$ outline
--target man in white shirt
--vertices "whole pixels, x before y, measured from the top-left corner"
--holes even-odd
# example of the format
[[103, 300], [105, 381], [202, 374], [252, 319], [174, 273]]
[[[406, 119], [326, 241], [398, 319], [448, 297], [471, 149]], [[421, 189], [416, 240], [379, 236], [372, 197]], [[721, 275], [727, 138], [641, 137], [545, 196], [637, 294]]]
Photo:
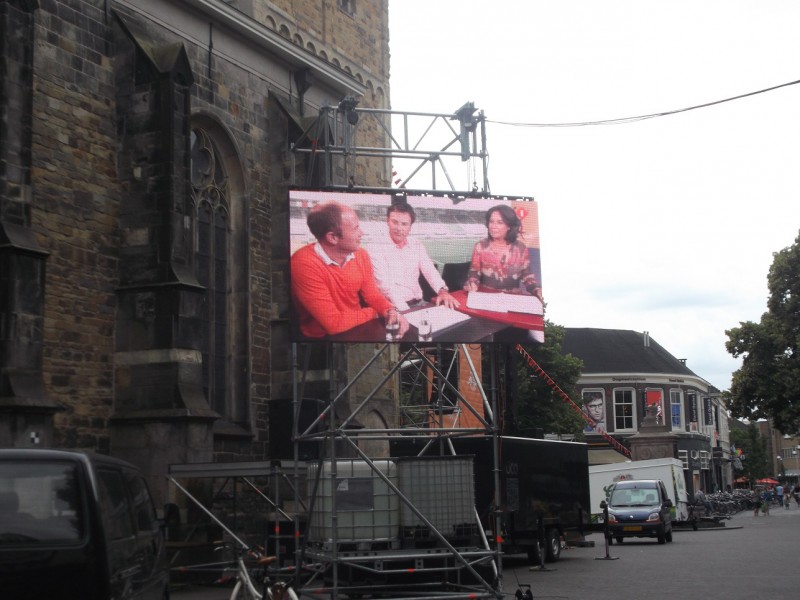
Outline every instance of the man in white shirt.
[[390, 239], [382, 243], [373, 244], [368, 249], [372, 261], [375, 278], [382, 293], [401, 311], [405, 310], [423, 300], [423, 294], [419, 281], [420, 272], [437, 295], [432, 300], [437, 306], [442, 304], [450, 308], [455, 308], [461, 305], [451, 294], [422, 243], [418, 240], [409, 236], [411, 228], [415, 220], [415, 211], [406, 201], [389, 205], [387, 212], [387, 222]]

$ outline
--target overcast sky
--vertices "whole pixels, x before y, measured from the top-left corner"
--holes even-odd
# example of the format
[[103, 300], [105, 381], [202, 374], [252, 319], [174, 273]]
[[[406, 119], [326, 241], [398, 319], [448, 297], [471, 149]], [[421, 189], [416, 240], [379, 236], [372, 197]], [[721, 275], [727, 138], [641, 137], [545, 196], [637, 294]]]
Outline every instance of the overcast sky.
[[558, 124], [617, 119], [690, 108], [800, 80], [800, 2], [787, 0], [517, 0], [390, 0], [391, 100], [393, 110], [450, 113], [470, 100], [486, 115], [491, 193], [534, 197], [539, 202], [544, 292], [548, 319], [560, 325], [644, 331], [712, 385], [726, 390], [739, 363], [725, 351], [726, 330], [744, 321], [758, 321], [766, 309], [768, 272], [774, 252], [793, 244], [800, 228], [800, 85], [792, 85], [713, 106], [635, 122], [569, 127], [524, 127], [502, 123]]

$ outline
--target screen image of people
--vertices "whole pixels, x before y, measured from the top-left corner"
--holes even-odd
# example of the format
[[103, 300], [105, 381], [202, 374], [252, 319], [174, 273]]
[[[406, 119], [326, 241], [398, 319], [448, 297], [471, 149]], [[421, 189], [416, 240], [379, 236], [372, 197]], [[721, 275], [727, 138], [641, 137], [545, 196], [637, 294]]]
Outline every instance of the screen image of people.
[[449, 308], [457, 308], [461, 304], [450, 294], [447, 286], [424, 246], [418, 239], [409, 235], [415, 219], [415, 212], [412, 206], [403, 200], [387, 206], [387, 222], [388, 234], [385, 238], [376, 240], [367, 248], [372, 261], [375, 277], [382, 292], [401, 310], [405, 310], [424, 301], [420, 278], [421, 274], [436, 294], [431, 300], [437, 305], [443, 304]]
[[486, 214], [487, 237], [476, 243], [473, 249], [469, 273], [465, 288], [469, 291], [477, 291], [483, 286], [489, 288], [516, 293], [533, 295], [542, 300], [541, 288], [538, 284], [537, 279], [531, 268], [530, 254], [525, 244], [517, 240], [522, 222], [512, 208], [506, 205], [498, 205], [489, 209]]
[[408, 323], [398, 310], [378, 288], [373, 273], [371, 259], [360, 245], [362, 234], [357, 213], [350, 207], [331, 201], [316, 205], [308, 213], [307, 224], [316, 241], [301, 248], [291, 256], [292, 288], [301, 333], [311, 339], [342, 332], [380, 317], [387, 325], [398, 323], [398, 335], [403, 336], [408, 328]]
[[594, 422], [594, 426], [587, 421], [584, 430], [587, 433], [597, 433], [606, 431], [605, 416], [605, 407], [603, 395], [602, 391], [584, 391], [582, 395], [583, 397], [583, 412]]
[[497, 341], [504, 331], [519, 331], [531, 341], [543, 341], [543, 310], [537, 210], [534, 200], [487, 197], [452, 198], [448, 196], [395, 193], [346, 192], [292, 189], [290, 193], [290, 275], [294, 341], [377, 342], [381, 341], [474, 343]]

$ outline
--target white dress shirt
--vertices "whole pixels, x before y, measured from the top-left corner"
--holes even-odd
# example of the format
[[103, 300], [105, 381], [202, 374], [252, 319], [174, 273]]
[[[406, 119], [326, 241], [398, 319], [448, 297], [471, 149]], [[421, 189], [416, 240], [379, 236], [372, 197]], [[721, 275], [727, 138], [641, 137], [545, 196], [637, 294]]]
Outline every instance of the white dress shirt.
[[436, 294], [446, 287], [445, 283], [422, 243], [414, 238], [408, 237], [404, 246], [399, 248], [388, 236], [386, 242], [370, 245], [367, 249], [371, 257], [376, 280], [381, 291], [400, 310], [406, 310], [410, 301], [422, 299], [423, 293], [418, 280], [421, 272]]

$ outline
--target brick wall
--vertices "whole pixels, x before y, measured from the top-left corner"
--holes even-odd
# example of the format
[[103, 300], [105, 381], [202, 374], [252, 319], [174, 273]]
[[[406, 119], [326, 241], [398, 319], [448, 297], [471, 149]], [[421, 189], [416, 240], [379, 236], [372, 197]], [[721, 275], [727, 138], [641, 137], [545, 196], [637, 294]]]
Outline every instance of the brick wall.
[[[170, 460], [180, 462], [181, 452], [227, 460], [255, 460], [268, 455], [269, 402], [291, 399], [291, 357], [289, 352], [285, 198], [291, 176], [289, 143], [301, 132], [280, 104], [312, 117], [319, 106], [300, 107], [291, 71], [280, 58], [264, 55], [261, 73], [235, 56], [210, 50], [208, 40], [179, 34], [183, 23], [150, 22], [138, 9], [186, 8], [178, 1], [41, 0], [31, 11], [34, 33], [32, 82], [8, 100], [7, 115], [24, 114], [26, 98], [31, 104], [29, 145], [18, 156], [30, 156], [30, 191], [20, 195], [27, 202], [3, 204], [2, 219], [25, 229], [38, 246], [44, 275], [41, 323], [41, 380], [48, 396], [62, 408], [54, 417], [53, 445], [116, 453], [119, 448], [151, 472], [151, 482], [158, 481]], [[192, 249], [186, 150], [191, 122], [215, 131], [232, 173], [228, 183], [236, 213], [232, 220], [247, 245], [233, 249], [232, 260], [240, 275], [232, 280], [230, 305], [246, 316], [243, 328], [236, 331], [236, 396], [248, 402], [234, 417], [238, 427], [210, 434], [196, 419], [214, 420], [208, 413], [198, 413], [204, 398], [193, 397], [182, 409], [192, 424], [182, 429], [167, 419], [135, 420], [113, 433], [121, 409], [168, 409], [147, 390], [147, 386], [178, 387], [190, 382], [198, 348], [193, 313], [197, 311], [197, 291], [190, 281]], [[350, 77], [367, 90], [359, 106], [388, 106], [388, 1], [356, 1], [354, 15], [341, 10], [338, 2], [241, 0], [230, 4], [276, 31], [343, 77]], [[382, 161], [360, 167], [361, 185], [377, 185], [390, 179]], [[144, 76], [143, 65], [150, 64], [137, 53], [146, 52], [151, 63], [185, 60], [187, 64]], [[312, 80], [315, 102], [345, 94]], [[224, 28], [203, 25], [204, 35], [212, 30], [223, 48]], [[128, 38], [120, 33], [116, 14], [129, 18]], [[2, 156], [7, 156], [13, 142], [0, 136]], [[175, 105], [188, 101], [185, 121]], [[135, 361], [165, 361], [146, 369]], [[362, 144], [378, 131], [360, 131]], [[160, 282], [175, 286], [168, 292], [158, 292]]]
[[108, 43], [106, 21], [101, 2], [43, 0], [36, 14], [36, 46], [34, 60], [32, 171], [33, 192], [31, 226], [41, 246], [50, 253], [46, 267], [46, 291], [44, 313], [44, 380], [50, 395], [66, 409], [56, 416], [56, 445], [107, 451], [109, 444], [107, 427], [112, 408], [114, 324], [118, 278], [119, 236], [117, 226], [120, 191], [117, 179], [113, 93], [113, 67], [106, 54]]

